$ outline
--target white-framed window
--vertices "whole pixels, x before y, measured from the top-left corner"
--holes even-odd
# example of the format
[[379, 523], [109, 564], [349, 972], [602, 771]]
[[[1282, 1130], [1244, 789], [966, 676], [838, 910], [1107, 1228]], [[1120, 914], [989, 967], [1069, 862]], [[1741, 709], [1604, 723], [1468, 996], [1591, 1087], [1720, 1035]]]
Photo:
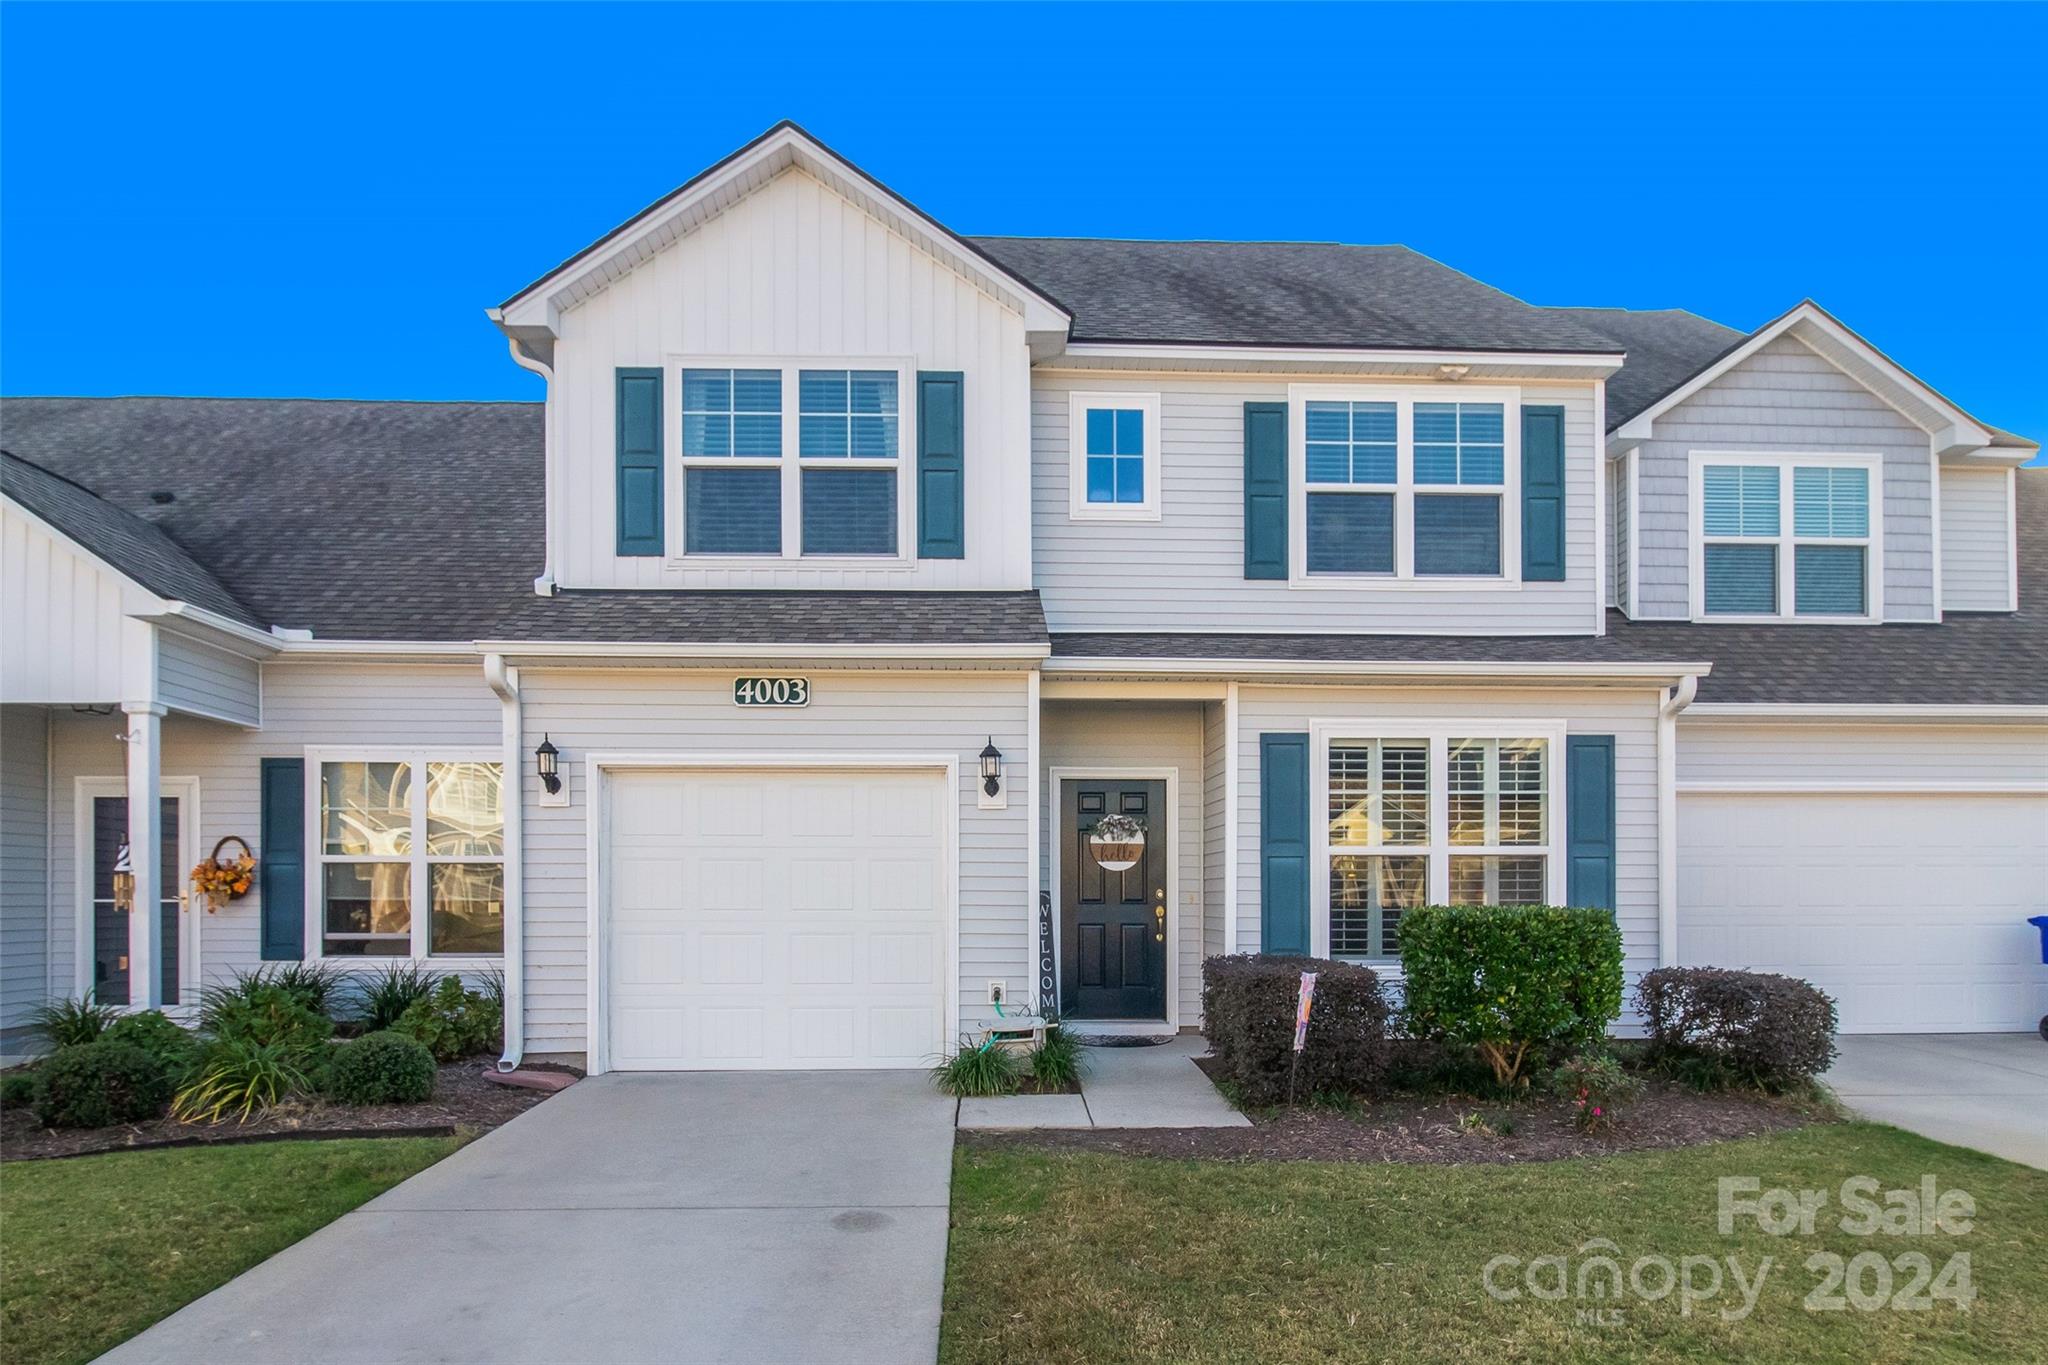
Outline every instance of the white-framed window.
[[1415, 386], [1303, 384], [1290, 386], [1291, 582], [1298, 587], [1441, 586], [1513, 586], [1520, 583], [1520, 390], [1512, 388], [1448, 385]]
[[910, 565], [911, 400], [915, 373], [908, 360], [875, 358], [740, 359], [688, 357], [671, 360], [678, 401], [673, 436], [681, 477], [674, 481], [677, 518], [683, 527], [681, 559], [693, 563], [728, 558], [858, 560], [866, 564]]
[[1077, 391], [1070, 394], [1070, 516], [1077, 520], [1151, 521], [1161, 519], [1160, 396], [1156, 393], [1113, 393]]
[[494, 958], [502, 957], [504, 930], [504, 781], [502, 763], [479, 754], [449, 751], [309, 749], [306, 754], [308, 827], [307, 938], [319, 958], [346, 960], [393, 957]]
[[1553, 721], [1392, 720], [1381, 721], [1321, 721], [1311, 724], [1315, 769], [1311, 814], [1315, 827], [1315, 885], [1310, 944], [1316, 956], [1398, 961], [1400, 918], [1408, 909], [1427, 904], [1562, 904], [1567, 881], [1562, 842], [1564, 724]]
[[1747, 621], [1864, 622], [1881, 619], [1881, 459], [1880, 455], [1693, 451], [1690, 465], [1691, 539], [1691, 613], [1695, 620]]

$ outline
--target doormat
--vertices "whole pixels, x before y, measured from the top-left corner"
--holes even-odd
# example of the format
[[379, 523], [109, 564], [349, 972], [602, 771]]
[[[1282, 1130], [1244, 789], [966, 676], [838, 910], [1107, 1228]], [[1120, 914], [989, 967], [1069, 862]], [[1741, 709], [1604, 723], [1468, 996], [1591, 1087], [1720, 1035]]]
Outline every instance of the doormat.
[[1176, 1035], [1142, 1036], [1112, 1035], [1092, 1036], [1077, 1031], [1076, 1038], [1084, 1046], [1102, 1048], [1150, 1047], [1173, 1042]]

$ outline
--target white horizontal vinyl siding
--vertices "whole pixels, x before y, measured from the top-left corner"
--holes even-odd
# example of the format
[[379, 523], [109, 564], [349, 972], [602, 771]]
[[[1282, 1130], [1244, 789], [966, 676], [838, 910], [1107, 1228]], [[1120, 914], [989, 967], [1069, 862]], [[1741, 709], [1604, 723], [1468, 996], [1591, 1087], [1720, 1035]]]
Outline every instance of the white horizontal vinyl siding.
[[[1680, 787], [1776, 789], [1866, 787], [1927, 791], [2033, 787], [2048, 791], [2048, 728], [2013, 726], [1952, 726], [1772, 724], [1748, 725], [1701, 719], [1690, 722], [1680, 717], [1677, 774]], [[2048, 808], [2044, 808], [2043, 840], [2048, 840]]]
[[48, 866], [48, 713], [39, 706], [0, 704], [0, 1056], [18, 1052], [18, 1032], [27, 1025], [30, 1012], [48, 995], [49, 899]]
[[1942, 579], [1943, 609], [1955, 611], [2007, 611], [2016, 610], [2012, 506], [2015, 472], [2004, 469], [1971, 469], [1945, 465], [1940, 472]]
[[257, 725], [261, 719], [261, 674], [257, 663], [166, 631], [159, 634], [158, 661], [159, 698], [167, 707], [246, 725]]
[[1935, 617], [1932, 458], [1927, 434], [1799, 340], [1788, 335], [1777, 339], [1654, 422], [1654, 437], [1638, 447], [1638, 616], [1657, 618], [1689, 617], [1689, 458], [1694, 450], [1730, 451], [1875, 453], [1883, 458], [1882, 489], [1873, 491], [1883, 517], [1883, 607], [1888, 620], [1930, 620]]
[[[1015, 673], [866, 673], [809, 671], [811, 702], [803, 708], [738, 708], [732, 700], [734, 673], [653, 669], [605, 671], [531, 669], [521, 673], [526, 735], [548, 734], [559, 749], [569, 804], [561, 807], [539, 806], [539, 784], [529, 765], [524, 770], [527, 1049], [537, 1054], [585, 1053], [587, 1046], [590, 755], [594, 752], [631, 754], [827, 756], [957, 754], [959, 761], [960, 990], [964, 1028], [988, 1013], [986, 982], [997, 977], [1019, 990], [1034, 976], [1027, 933], [1028, 804], [1035, 796], [1027, 747], [1027, 681]], [[978, 808], [979, 752], [991, 739], [1005, 755], [1012, 785], [1006, 810]]]
[[[1043, 773], [1055, 768], [1089, 771], [1137, 768], [1176, 769], [1179, 806], [1173, 831], [1180, 895], [1177, 907], [1177, 978], [1180, 1025], [1189, 1028], [1200, 1021], [1200, 972], [1207, 921], [1205, 914], [1205, 816], [1207, 797], [1203, 707], [1199, 702], [1047, 702], [1043, 706], [1040, 737]], [[1041, 882], [1055, 895], [1055, 924], [1062, 887], [1052, 880], [1051, 841], [1069, 839], [1062, 817], [1061, 796], [1046, 782], [1041, 824], [1046, 844], [1041, 850]], [[1069, 856], [1067, 843], [1061, 843], [1062, 858]]]
[[[1592, 430], [1592, 387], [1524, 383], [1523, 403], [1564, 405], [1566, 415], [1568, 579], [1510, 589], [1446, 590], [1435, 588], [1303, 589], [1281, 581], [1247, 581], [1243, 575], [1243, 405], [1249, 401], [1287, 401], [1287, 377], [1039, 373], [1034, 376], [1031, 411], [1032, 507], [1036, 577], [1049, 622], [1054, 631], [1332, 631], [1592, 634], [1600, 592], [1594, 540], [1598, 490]], [[1161, 394], [1159, 456], [1161, 518], [1152, 522], [1076, 521], [1070, 515], [1069, 405], [1074, 391], [1156, 391]], [[1507, 506], [1503, 517], [1520, 518], [1520, 507]], [[1331, 375], [1307, 376], [1327, 384]]]
[[[264, 664], [264, 727], [256, 730], [174, 714], [163, 719], [161, 772], [166, 779], [191, 777], [199, 782], [200, 820], [190, 845], [203, 857], [223, 835], [237, 835], [262, 859], [260, 761], [263, 757], [301, 757], [308, 746], [475, 748], [495, 756], [502, 750], [500, 704], [484, 682], [480, 665], [354, 664], [291, 661]], [[51, 884], [59, 930], [53, 935], [53, 977], [66, 992], [74, 982], [77, 897], [74, 797], [77, 777], [123, 779], [123, 718], [55, 712], [53, 716], [53, 838]], [[210, 981], [260, 966], [261, 887], [212, 914], [196, 907], [202, 973]], [[165, 871], [165, 891], [184, 890], [184, 868]]]
[[[1612, 734], [1615, 738], [1616, 790], [1616, 916], [1623, 932], [1625, 967], [1630, 979], [1658, 965], [1656, 729], [1657, 698], [1655, 692], [1587, 689], [1499, 689], [1488, 691], [1378, 688], [1244, 687], [1240, 688], [1238, 926], [1240, 951], [1257, 952], [1261, 933], [1260, 736], [1266, 733], [1305, 733], [1314, 720], [1353, 718], [1376, 723], [1398, 718], [1470, 718], [1476, 721], [1564, 720], [1568, 734]], [[1553, 810], [1551, 818], [1562, 822], [1565, 813]]]
[[[557, 468], [553, 490], [557, 577], [567, 587], [774, 589], [1024, 589], [1030, 586], [1028, 455], [1029, 359], [1022, 316], [851, 202], [800, 170], [789, 170], [562, 315], [553, 388]], [[966, 559], [917, 561], [913, 567], [808, 568], [798, 559], [763, 560], [758, 566], [710, 568], [615, 555], [615, 367], [668, 367], [675, 356], [797, 360], [804, 357], [913, 359], [915, 369], [964, 373]], [[680, 555], [683, 527], [673, 524], [677, 451], [671, 448], [664, 478], [670, 494], [668, 549]], [[898, 395], [903, 429], [915, 433], [916, 393]], [[671, 433], [679, 395], [672, 375], [665, 403]], [[796, 459], [797, 432], [784, 432], [784, 460]]]

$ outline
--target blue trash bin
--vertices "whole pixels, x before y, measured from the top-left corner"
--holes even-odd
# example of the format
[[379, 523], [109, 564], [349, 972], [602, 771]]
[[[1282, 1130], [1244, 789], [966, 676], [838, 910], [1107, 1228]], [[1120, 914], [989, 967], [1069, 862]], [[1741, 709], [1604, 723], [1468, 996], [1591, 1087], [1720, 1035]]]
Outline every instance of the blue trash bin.
[[2030, 917], [2028, 922], [2040, 931], [2042, 943], [2041, 947], [2043, 964], [2048, 964], [2048, 914]]

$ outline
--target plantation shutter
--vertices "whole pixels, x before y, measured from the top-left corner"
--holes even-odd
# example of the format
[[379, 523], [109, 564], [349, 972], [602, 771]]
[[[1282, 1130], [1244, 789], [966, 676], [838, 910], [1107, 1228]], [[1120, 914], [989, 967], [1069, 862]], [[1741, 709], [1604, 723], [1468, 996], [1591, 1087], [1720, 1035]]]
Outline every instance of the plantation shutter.
[[1523, 406], [1522, 411], [1522, 576], [1525, 581], [1563, 581], [1566, 575], [1565, 552], [1564, 409], [1560, 406]]
[[664, 553], [662, 375], [657, 368], [620, 368], [616, 370], [616, 551], [622, 557], [658, 556]]
[[304, 803], [304, 760], [296, 758], [265, 758], [261, 760], [260, 793], [261, 804], [258, 883], [261, 899], [260, 956], [265, 961], [300, 960], [304, 955], [305, 897]]
[[1614, 737], [1610, 735], [1572, 735], [1567, 737], [1566, 805], [1567, 899], [1571, 906], [1616, 908], [1616, 838]]
[[1261, 807], [1261, 951], [1267, 953], [1307, 954], [1310, 950], [1309, 901], [1309, 779], [1310, 745], [1307, 733], [1269, 733], [1260, 736]]
[[1249, 402], [1244, 405], [1244, 579], [1286, 579], [1288, 575], [1288, 501], [1287, 408], [1285, 403]]
[[919, 372], [917, 379], [917, 475], [918, 557], [925, 559], [964, 559], [964, 375], [960, 372]]

